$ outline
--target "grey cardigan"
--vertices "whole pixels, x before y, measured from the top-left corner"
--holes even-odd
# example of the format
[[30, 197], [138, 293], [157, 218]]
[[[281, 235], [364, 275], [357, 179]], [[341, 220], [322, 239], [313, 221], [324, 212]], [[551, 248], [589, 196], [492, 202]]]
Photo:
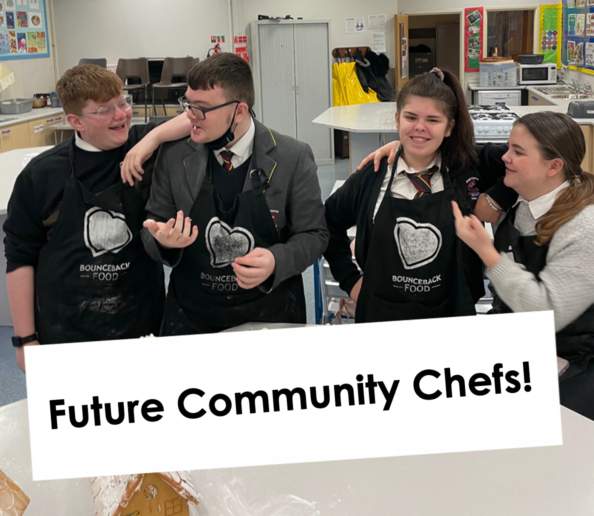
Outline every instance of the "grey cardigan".
[[[250, 169], [259, 168], [270, 178], [270, 186], [266, 192], [266, 199], [270, 210], [275, 210], [278, 228], [288, 235], [283, 242], [269, 248], [275, 258], [276, 266], [271, 290], [290, 277], [299, 274], [316, 261], [325, 250], [329, 239], [315, 161], [309, 145], [271, 130], [255, 120], [255, 134]], [[185, 216], [189, 214], [205, 177], [210, 150], [205, 146], [186, 138], [165, 144], [161, 147], [155, 166], [150, 197], [146, 207], [148, 218], [163, 222], [175, 217], [178, 210], [182, 210]], [[173, 267], [179, 263], [183, 250], [172, 252], [161, 247], [147, 229], [143, 227], [142, 238], [146, 251], [155, 260]], [[248, 172], [242, 191], [251, 189], [251, 182]]]

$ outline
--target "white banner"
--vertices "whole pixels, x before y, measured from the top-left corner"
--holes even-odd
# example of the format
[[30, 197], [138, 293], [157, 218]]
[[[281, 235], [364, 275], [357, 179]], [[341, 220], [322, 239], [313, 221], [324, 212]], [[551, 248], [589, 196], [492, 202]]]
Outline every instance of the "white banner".
[[28, 404], [34, 481], [148, 472], [203, 469], [554, 445], [562, 444], [553, 316], [552, 312], [531, 313], [308, 328], [31, 347], [26, 347]]

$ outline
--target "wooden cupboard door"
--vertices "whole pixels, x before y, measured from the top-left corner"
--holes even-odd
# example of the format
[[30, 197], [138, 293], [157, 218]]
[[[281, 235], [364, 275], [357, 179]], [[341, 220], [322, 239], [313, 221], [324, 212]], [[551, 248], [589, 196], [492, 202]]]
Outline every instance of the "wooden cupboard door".
[[[148, 115], [146, 116], [151, 116], [152, 114], [152, 106], [148, 107], [146, 111], [144, 107], [133, 106], [132, 109], [132, 116], [135, 117], [140, 117], [144, 118], [145, 117], [145, 113], [148, 109]], [[162, 107], [161, 110], [162, 112]]]
[[529, 91], [528, 94], [528, 105], [531, 106], [548, 106], [553, 105], [553, 103], [537, 95], [531, 91]]
[[29, 143], [31, 147], [54, 145], [56, 144], [56, 138], [55, 132], [49, 126], [64, 122], [64, 114], [60, 114], [29, 121]]
[[[166, 104], [166, 116], [177, 116], [184, 113], [183, 107], [182, 109], [181, 106], [167, 106]], [[161, 113], [162, 111], [162, 106], [161, 108]]]
[[0, 129], [0, 146], [3, 153], [11, 150], [30, 147], [29, 128], [29, 124], [26, 122], [9, 126]]
[[590, 172], [594, 172], [594, 169], [592, 165], [592, 138], [593, 130], [591, 125], [585, 125], [580, 127], [584, 135], [586, 147], [586, 153], [583, 161], [581, 165], [583, 170]]
[[46, 145], [45, 140], [46, 135], [48, 131], [45, 124], [44, 119], [36, 119], [28, 122], [29, 134], [29, 145], [32, 147], [36, 147]]

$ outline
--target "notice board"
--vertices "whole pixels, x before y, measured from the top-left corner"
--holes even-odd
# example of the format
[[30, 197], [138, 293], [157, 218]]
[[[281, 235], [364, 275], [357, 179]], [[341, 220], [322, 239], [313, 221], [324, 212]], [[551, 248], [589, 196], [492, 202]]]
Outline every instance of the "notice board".
[[48, 22], [45, 0], [0, 0], [0, 60], [8, 60], [34, 58], [49, 57]]

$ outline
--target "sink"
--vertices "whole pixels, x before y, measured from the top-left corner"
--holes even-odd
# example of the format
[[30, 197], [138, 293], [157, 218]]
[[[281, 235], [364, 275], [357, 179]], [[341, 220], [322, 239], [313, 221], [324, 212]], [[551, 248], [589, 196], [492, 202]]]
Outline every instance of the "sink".
[[16, 120], [16, 118], [12, 118], [8, 117], [9, 118], [0, 117], [0, 123]]
[[551, 95], [551, 98], [562, 99], [566, 99], [570, 100], [575, 99], [584, 99], [591, 98], [586, 95], [580, 94], [564, 94], [562, 95]]
[[562, 93], [566, 93], [568, 94], [572, 92], [572, 89], [566, 86], [555, 86], [557, 87], [553, 87], [535, 88], [540, 92], [549, 95], [553, 94]]

